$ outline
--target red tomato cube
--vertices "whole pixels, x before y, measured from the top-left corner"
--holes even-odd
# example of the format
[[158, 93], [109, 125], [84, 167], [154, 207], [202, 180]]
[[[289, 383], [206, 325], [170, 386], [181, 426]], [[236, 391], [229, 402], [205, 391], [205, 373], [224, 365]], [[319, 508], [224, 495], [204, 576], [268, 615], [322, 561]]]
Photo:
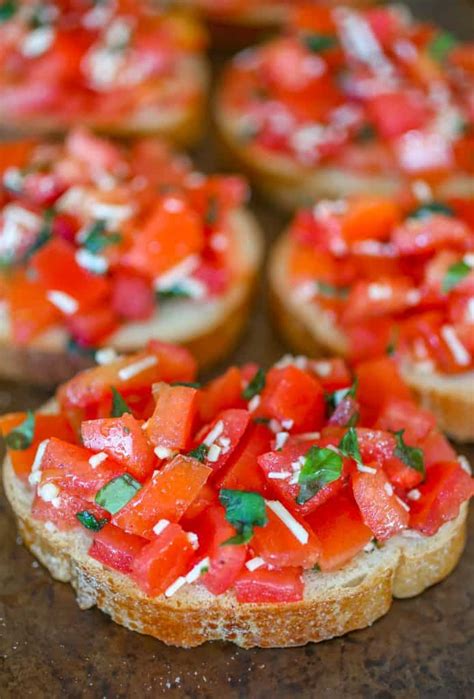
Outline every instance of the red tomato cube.
[[140, 537], [129, 534], [109, 523], [104, 526], [101, 530], [94, 535], [94, 539], [88, 553], [93, 558], [107, 566], [123, 573], [128, 573], [132, 572], [133, 562], [138, 554], [148, 541]]
[[370, 99], [367, 106], [371, 121], [373, 121], [383, 138], [395, 138], [408, 131], [422, 128], [427, 121], [429, 116], [426, 102], [419, 93], [406, 91], [396, 91], [398, 92], [380, 94]]
[[215, 483], [216, 487], [222, 488], [255, 492], [264, 494], [268, 489], [265, 477], [258, 463], [258, 457], [270, 450], [273, 434], [266, 426], [259, 424], [254, 424], [249, 429], [232, 455], [222, 473], [218, 473]]
[[199, 395], [199, 413], [201, 421], [205, 424], [213, 420], [220, 411], [230, 408], [245, 408], [245, 402], [242, 398], [242, 391], [243, 389], [241, 371], [236, 367], [230, 367], [226, 372], [206, 385], [201, 391]]
[[355, 500], [361, 512], [363, 521], [370, 529], [378, 540], [385, 541], [408, 527], [409, 517], [409, 512], [396, 497], [387, 477], [381, 470], [377, 470], [375, 474], [356, 471], [352, 476], [352, 483]]
[[57, 503], [47, 502], [36, 493], [33, 503], [31, 513], [33, 518], [46, 522], [50, 522], [56, 526], [61, 531], [69, 530], [78, 527], [82, 527], [76, 516], [80, 512], [87, 510], [98, 520], [104, 519], [108, 520], [111, 516], [108, 512], [91, 502], [75, 495], [62, 491], [58, 497]]
[[239, 603], [280, 603], [297, 602], [303, 600], [304, 585], [301, 568], [286, 568], [282, 570], [269, 570], [265, 568], [260, 568], [252, 572], [248, 571], [243, 572], [235, 582], [235, 593]]
[[154, 446], [172, 450], [179, 450], [187, 448], [197, 412], [197, 399], [198, 391], [194, 388], [183, 386], [172, 386], [162, 383], [153, 387], [156, 404], [153, 414], [147, 423], [146, 433], [150, 441]]

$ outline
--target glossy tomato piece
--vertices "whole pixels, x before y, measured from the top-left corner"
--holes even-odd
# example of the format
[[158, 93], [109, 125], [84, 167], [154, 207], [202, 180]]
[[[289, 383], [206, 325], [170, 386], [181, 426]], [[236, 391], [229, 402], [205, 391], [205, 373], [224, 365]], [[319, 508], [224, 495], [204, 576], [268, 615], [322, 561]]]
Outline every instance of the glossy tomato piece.
[[198, 391], [194, 388], [186, 386], [172, 386], [162, 383], [154, 386], [153, 391], [156, 402], [154, 411], [146, 424], [146, 434], [153, 446], [172, 450], [181, 450], [186, 448], [189, 444], [197, 412], [197, 401]]
[[407, 310], [411, 305], [411, 294], [415, 290], [412, 281], [406, 277], [386, 277], [372, 281], [360, 280], [352, 286], [342, 317], [342, 323], [354, 323], [367, 318], [397, 314]]
[[155, 597], [165, 592], [170, 585], [180, 576], [186, 573], [194, 556], [194, 550], [186, 533], [178, 524], [171, 523], [167, 526], [155, 539], [144, 546], [135, 557], [132, 564], [132, 577], [139, 586], [148, 596]]
[[129, 534], [109, 523], [98, 532], [94, 534], [94, 539], [88, 553], [93, 558], [107, 566], [126, 574], [132, 571], [133, 563], [137, 555], [148, 542], [147, 540], [137, 536]]
[[456, 453], [446, 437], [436, 430], [433, 430], [421, 441], [419, 445], [423, 452], [426, 468], [427, 468], [440, 461], [454, 461], [456, 458]]
[[290, 516], [301, 528], [301, 534], [305, 534], [306, 538], [305, 542], [298, 539], [285, 523], [267, 505], [266, 510], [268, 521], [264, 527], [254, 527], [254, 534], [250, 545], [257, 555], [262, 557], [266, 563], [278, 567], [300, 566], [306, 569], [311, 568], [318, 562], [320, 551], [320, 545], [318, 539], [307, 522], [292, 514]]
[[355, 373], [358, 380], [357, 396], [362, 408], [362, 422], [369, 421], [376, 418], [389, 397], [407, 401], [411, 401], [411, 391], [402, 379], [396, 364], [393, 359], [386, 357], [382, 357], [361, 362], [355, 367]]
[[352, 383], [352, 375], [345, 361], [339, 357], [325, 360], [314, 360], [311, 364], [311, 370], [315, 373], [325, 392], [330, 393], [343, 388], [350, 387]]
[[104, 452], [118, 463], [122, 464], [126, 471], [138, 480], [143, 481], [150, 475], [156, 461], [152, 447], [147, 440], [140, 423], [130, 414], [125, 413], [122, 417], [84, 421], [81, 426], [81, 434], [84, 446], [95, 452]]
[[201, 488], [195, 498], [189, 506], [180, 521], [182, 525], [186, 528], [192, 524], [193, 520], [203, 513], [209, 506], [217, 502], [217, 492], [212, 486], [207, 483], [205, 483]]
[[430, 116], [426, 101], [420, 93], [407, 91], [387, 92], [374, 96], [368, 101], [367, 106], [369, 117], [376, 127], [383, 138], [395, 138], [410, 130], [415, 130], [424, 126]]
[[460, 465], [458, 461], [450, 461], [436, 463], [428, 469], [425, 483], [418, 487], [422, 497], [411, 503], [410, 527], [419, 531], [428, 536], [435, 534], [443, 523], [455, 518], [458, 514], [461, 504], [474, 495], [474, 480]]
[[179, 455], [154, 474], [127, 504], [114, 515], [113, 523], [128, 532], [147, 538], [154, 538], [153, 527], [162, 519], [177, 522], [195, 499], [211, 472], [209, 468], [195, 459]]
[[374, 359], [384, 355], [393, 340], [393, 334], [394, 322], [390, 317], [386, 318], [382, 317], [372, 317], [367, 319], [346, 325], [344, 331], [348, 341], [350, 359], [354, 362], [358, 362], [369, 359]]
[[110, 518], [110, 514], [102, 508], [87, 500], [67, 492], [62, 491], [55, 502], [46, 502], [37, 493], [33, 501], [31, 513], [33, 518], [54, 524], [61, 531], [82, 527], [76, 516], [80, 512], [87, 511], [91, 514], [98, 520]]
[[220, 469], [227, 463], [246, 431], [248, 426], [250, 417], [247, 410], [239, 409], [229, 409], [220, 412], [212, 423], [201, 430], [198, 436], [197, 442], [206, 444], [209, 449], [206, 458], [206, 463], [216, 472]]
[[387, 477], [381, 470], [377, 470], [375, 474], [357, 471], [353, 473], [352, 478], [353, 493], [364, 522], [378, 540], [385, 541], [408, 527], [409, 513], [395, 495]]
[[260, 568], [254, 571], [244, 571], [235, 582], [234, 588], [238, 603], [280, 603], [297, 602], [303, 600], [304, 585], [301, 568], [286, 568], [282, 570], [271, 570], [264, 568]]
[[155, 294], [148, 278], [123, 270], [115, 272], [113, 277], [111, 293], [111, 306], [114, 312], [120, 317], [127, 320], [145, 320], [151, 317], [157, 307]]
[[14, 276], [9, 283], [6, 295], [6, 299], [10, 311], [12, 339], [19, 345], [27, 344], [33, 339], [59, 321], [61, 316], [59, 310], [47, 299], [44, 287], [35, 280], [31, 280], [21, 274]]
[[0, 149], [0, 176], [8, 169], [12, 167], [16, 167], [22, 169], [29, 161], [37, 142], [32, 139], [23, 139], [19, 140], [7, 141], [2, 142]]
[[73, 339], [80, 345], [84, 347], [94, 347], [100, 344], [111, 334], [117, 329], [119, 323], [119, 319], [113, 309], [107, 306], [98, 306], [100, 307], [84, 310], [66, 317], [66, 321], [67, 327]]
[[[30, 473], [36, 454], [39, 444], [44, 440], [53, 437], [55, 437], [66, 442], [75, 442], [75, 437], [73, 431], [65, 417], [62, 415], [37, 413], [35, 416], [35, 423], [33, 439], [31, 446], [21, 450], [15, 450], [7, 447], [7, 452], [17, 477], [26, 480]], [[3, 437], [16, 428], [26, 419], [27, 413], [11, 413], [0, 417], [0, 432]]]
[[392, 236], [392, 240], [398, 252], [402, 255], [426, 254], [447, 246], [462, 249], [470, 237], [469, 227], [461, 220], [441, 214], [433, 214], [433, 215], [420, 218], [409, 218], [394, 229]]
[[222, 594], [232, 586], [242, 569], [247, 555], [247, 548], [246, 544], [238, 545], [223, 545], [225, 541], [235, 536], [236, 532], [235, 528], [227, 521], [224, 508], [218, 504], [210, 506], [192, 525], [192, 531], [196, 533], [200, 542], [199, 555], [210, 557], [209, 570], [200, 577], [200, 582], [212, 593], [216, 595]]
[[206, 424], [213, 420], [220, 411], [230, 408], [245, 408], [245, 402], [242, 397], [243, 383], [240, 369], [236, 367], [230, 367], [225, 373], [206, 384], [200, 392], [198, 400], [200, 418], [202, 423]]
[[392, 229], [398, 222], [400, 218], [400, 210], [396, 203], [391, 198], [366, 195], [357, 197], [349, 201], [348, 211], [344, 215], [342, 219], [342, 231], [345, 241], [349, 244], [362, 240], [385, 240], [389, 238]]
[[363, 463], [367, 464], [371, 462], [384, 470], [392, 484], [400, 488], [407, 490], [416, 486], [423, 480], [423, 473], [406, 464], [403, 460], [398, 457], [395, 452], [397, 445], [394, 434], [381, 430], [375, 430], [364, 428], [357, 428], [357, 434], [359, 447]]
[[287, 421], [292, 421], [292, 429], [297, 432], [311, 431], [320, 429], [324, 423], [326, 407], [323, 388], [317, 378], [292, 365], [281, 368], [274, 367], [267, 374], [265, 387], [261, 394], [261, 401], [255, 415], [263, 417], [276, 419], [280, 422]]
[[318, 564], [323, 571], [338, 569], [348, 562], [370, 542], [373, 536], [372, 532], [363, 520], [350, 488], [346, 487], [317, 508], [308, 516], [307, 521], [318, 538], [320, 545], [320, 553]]
[[396, 432], [403, 429], [404, 431], [403, 437], [406, 443], [410, 445], [416, 445], [426, 437], [436, 425], [436, 419], [432, 413], [416, 405], [414, 401], [389, 397], [385, 402], [380, 413], [379, 413], [375, 427], [388, 432]]
[[254, 492], [265, 494], [268, 490], [268, 485], [258, 462], [259, 457], [270, 450], [274, 435], [264, 424], [254, 424], [248, 430], [223, 470], [218, 473], [215, 483], [216, 487], [221, 488]]

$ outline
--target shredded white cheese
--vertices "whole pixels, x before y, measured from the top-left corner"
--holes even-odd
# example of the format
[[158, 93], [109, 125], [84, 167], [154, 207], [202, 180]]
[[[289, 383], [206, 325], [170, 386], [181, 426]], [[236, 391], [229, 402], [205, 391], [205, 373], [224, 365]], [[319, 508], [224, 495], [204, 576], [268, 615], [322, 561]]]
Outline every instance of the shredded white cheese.
[[308, 543], [309, 537], [308, 532], [279, 501], [268, 501], [267, 499], [266, 504], [283, 523], [300, 543], [304, 545]]
[[245, 566], [248, 570], [252, 572], [265, 565], [265, 562], [263, 558], [259, 557], [255, 557], [245, 562]]
[[49, 301], [54, 305], [62, 312], [66, 315], [71, 315], [77, 312], [79, 305], [78, 301], [67, 293], [57, 290], [49, 290], [46, 295]]
[[411, 500], [416, 501], [420, 499], [421, 495], [421, 494], [420, 490], [416, 489], [411, 489], [407, 494], [407, 498]]
[[153, 526], [152, 530], [157, 536], [161, 534], [168, 526], [171, 522], [165, 518], [161, 519]]
[[215, 443], [210, 446], [206, 457], [209, 462], [213, 463], [217, 462], [222, 452], [222, 448], [216, 444]]
[[203, 441], [206, 446], [209, 447], [223, 434], [224, 430], [224, 422], [220, 419], [209, 432]]
[[199, 539], [197, 534], [193, 532], [188, 532], [187, 535], [188, 540], [193, 548], [196, 550], [199, 548]]
[[95, 354], [95, 360], [97, 364], [102, 365], [106, 365], [111, 363], [117, 360], [119, 356], [113, 347], [106, 347], [98, 350]]
[[357, 463], [357, 469], [359, 472], [371, 474], [376, 474], [377, 470], [374, 468], [365, 465], [360, 463]]
[[28, 58], [34, 58], [43, 54], [52, 46], [55, 38], [55, 30], [50, 26], [40, 26], [27, 34], [21, 46], [22, 55]]
[[289, 437], [290, 436], [288, 432], [281, 431], [283, 432], [277, 432], [274, 444], [274, 449], [277, 450], [281, 449], [286, 443]]
[[149, 355], [138, 361], [120, 369], [118, 373], [120, 380], [126, 381], [133, 377], [154, 366], [158, 363], [158, 358], [154, 355]]
[[250, 412], [254, 412], [259, 406], [261, 402], [261, 398], [260, 395], [254, 395], [248, 403], [248, 409]]
[[392, 496], [394, 492], [392, 485], [389, 483], [385, 483], [384, 485], [384, 489], [387, 494], [387, 495]]
[[278, 480], [284, 480], [291, 477], [292, 473], [288, 471], [273, 471], [275, 472], [270, 472], [266, 475], [269, 479]]
[[458, 457], [458, 461], [461, 467], [468, 475], [472, 475], [472, 471], [469, 462], [465, 456], [463, 455], [459, 455]]
[[408, 512], [410, 511], [410, 508], [408, 504], [403, 501], [400, 497], [396, 496], [395, 497], [401, 506]]
[[38, 488], [38, 494], [41, 499], [46, 502], [52, 502], [58, 497], [60, 492], [58, 487], [52, 483], [46, 483]]
[[38, 446], [32, 466], [30, 475], [28, 480], [31, 485], [35, 485], [40, 482], [41, 478], [41, 466], [43, 457], [47, 446], [49, 442], [49, 439], [44, 439]]
[[164, 593], [166, 597], [170, 597], [174, 595], [178, 590], [186, 584], [186, 578], [182, 576], [180, 576], [166, 589]]
[[90, 457], [88, 461], [92, 468], [96, 468], [108, 458], [108, 455], [104, 452], [98, 452]]
[[87, 270], [95, 274], [102, 275], [108, 270], [108, 260], [103, 256], [91, 253], [91, 252], [84, 248], [80, 248], [76, 250], [75, 259], [78, 265]]
[[172, 268], [155, 279], [154, 286], [157, 291], [163, 291], [169, 289], [179, 282], [187, 278], [195, 271], [199, 264], [199, 255], [190, 255]]
[[156, 456], [160, 459], [166, 459], [170, 457], [174, 454], [174, 451], [169, 448], [162, 446], [158, 446], [154, 448], [154, 452]]
[[456, 333], [454, 327], [447, 325], [443, 325], [440, 331], [441, 335], [445, 341], [449, 348], [457, 364], [461, 366], [468, 366], [471, 361], [471, 355], [462, 343]]
[[207, 568], [209, 568], [210, 562], [209, 557], [206, 557], [200, 561], [189, 571], [185, 577], [187, 583], [190, 584], [196, 581]]

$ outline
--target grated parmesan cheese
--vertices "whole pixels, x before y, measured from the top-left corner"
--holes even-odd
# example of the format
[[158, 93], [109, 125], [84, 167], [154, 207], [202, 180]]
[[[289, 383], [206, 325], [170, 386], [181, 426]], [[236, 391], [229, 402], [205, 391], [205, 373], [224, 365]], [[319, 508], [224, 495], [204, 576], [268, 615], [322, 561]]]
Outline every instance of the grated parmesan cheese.
[[245, 566], [248, 570], [252, 572], [265, 565], [265, 562], [263, 558], [259, 557], [255, 557], [245, 562]]
[[113, 347], [106, 347], [98, 350], [95, 354], [95, 360], [97, 364], [102, 365], [106, 365], [111, 363], [117, 360], [119, 356]]
[[46, 296], [50, 302], [66, 315], [71, 315], [77, 312], [79, 305], [78, 301], [74, 298], [68, 294], [62, 291], [58, 290], [52, 290], [47, 292]]
[[303, 527], [283, 505], [280, 501], [268, 501], [267, 499], [266, 504], [283, 523], [300, 543], [304, 545], [308, 543], [309, 537], [308, 531]]
[[152, 531], [158, 536], [167, 528], [170, 523], [170, 521], [164, 518], [162, 519], [161, 519], [153, 526]]
[[96, 469], [95, 468], [105, 461], [108, 457], [106, 453], [102, 451], [95, 454], [90, 457], [88, 461], [92, 468]]
[[220, 419], [209, 432], [203, 441], [203, 442], [207, 447], [211, 447], [212, 444], [223, 434], [224, 430], [224, 422]]
[[125, 381], [141, 373], [147, 369], [150, 368], [158, 363], [158, 358], [154, 355], [149, 355], [138, 361], [120, 369], [118, 373], [120, 380]]
[[468, 366], [471, 361], [471, 355], [459, 339], [453, 326], [447, 325], [443, 325], [440, 331], [441, 335], [445, 341], [455, 360], [460, 366]]

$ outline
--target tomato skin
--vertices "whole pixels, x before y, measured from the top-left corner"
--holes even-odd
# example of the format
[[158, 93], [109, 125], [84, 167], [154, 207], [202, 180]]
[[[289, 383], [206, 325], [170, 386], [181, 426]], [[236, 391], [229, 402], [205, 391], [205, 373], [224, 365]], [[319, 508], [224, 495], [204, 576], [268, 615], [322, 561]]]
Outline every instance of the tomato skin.
[[230, 367], [225, 373], [208, 383], [200, 392], [198, 401], [199, 405], [199, 415], [202, 423], [206, 424], [212, 421], [220, 411], [230, 408], [245, 408], [245, 402], [242, 397], [242, 391], [243, 389], [241, 371], [236, 367]]
[[[34, 438], [31, 446], [23, 450], [14, 450], [7, 447], [7, 452], [17, 477], [23, 480], [27, 479], [30, 473], [36, 454], [37, 448], [42, 441], [51, 437], [55, 437], [66, 442], [75, 442], [74, 434], [67, 420], [63, 415], [47, 414], [36, 413], [35, 418], [35, 423]], [[0, 432], [4, 437], [12, 430], [22, 423], [26, 418], [26, 413], [11, 413], [0, 417]]]
[[218, 473], [215, 483], [216, 487], [254, 492], [266, 494], [269, 489], [265, 478], [258, 464], [258, 457], [271, 449], [273, 434], [267, 427], [261, 424], [254, 424], [247, 431], [223, 471]]
[[228, 409], [221, 412], [217, 415], [214, 421], [199, 432], [197, 438], [197, 444], [200, 444], [212, 431], [218, 423], [222, 423], [223, 427], [222, 432], [215, 442], [218, 446], [224, 440], [228, 440], [225, 447], [222, 447], [219, 456], [215, 461], [210, 461], [206, 456], [206, 463], [216, 472], [226, 465], [246, 431], [249, 423], [250, 417], [248, 411], [240, 409]]
[[302, 521], [295, 517], [301, 526], [308, 532], [309, 536], [307, 543], [303, 544], [296, 538], [282, 521], [268, 506], [266, 510], [268, 521], [264, 527], [255, 527], [251, 545], [256, 554], [264, 559], [266, 563], [278, 567], [302, 567], [306, 569], [312, 568], [318, 562], [321, 548], [318, 538], [314, 533], [308, 523]]
[[307, 521], [318, 538], [321, 550], [318, 563], [322, 571], [338, 569], [347, 563], [369, 543], [373, 536], [372, 532], [363, 521], [361, 514], [349, 486], [339, 492], [317, 508], [307, 517]]
[[65, 531], [76, 528], [82, 527], [76, 516], [78, 512], [86, 510], [99, 519], [110, 519], [109, 513], [94, 503], [64, 491], [60, 494], [58, 503], [46, 502], [36, 494], [33, 501], [31, 513], [33, 518], [46, 522], [51, 522], [61, 531]]
[[402, 399], [388, 397], [385, 401], [376, 423], [375, 428], [390, 432], [396, 432], [403, 429], [404, 431], [403, 437], [406, 443], [410, 445], [416, 445], [426, 437], [436, 426], [436, 420], [433, 414], [416, 405], [412, 400], [407, 401]]
[[344, 331], [348, 341], [350, 360], [357, 363], [366, 360], [372, 360], [384, 355], [393, 339], [393, 322], [391, 318], [377, 317], [373, 317], [345, 326]]
[[358, 388], [357, 392], [362, 410], [362, 424], [368, 424], [377, 417], [385, 402], [386, 396], [411, 402], [411, 392], [407, 385], [403, 382], [396, 364], [392, 358], [386, 357], [381, 357], [359, 362], [355, 368], [355, 373], [358, 380]]
[[[408, 277], [382, 277], [374, 281], [362, 280], [357, 281], [351, 288], [341, 319], [343, 323], [355, 323], [366, 318], [384, 316], [400, 313], [410, 308], [410, 292], [414, 291], [413, 283]], [[372, 291], [379, 288], [388, 294], [386, 298], [372, 299]]]
[[127, 320], [145, 320], [151, 317], [155, 311], [157, 307], [153, 290], [149, 281], [143, 277], [121, 270], [114, 275], [112, 283], [111, 296], [111, 306], [116, 315]]
[[288, 420], [293, 420], [293, 429], [298, 432], [311, 431], [320, 429], [324, 422], [326, 407], [323, 389], [318, 379], [292, 365], [282, 368], [272, 368], [267, 375], [265, 387], [261, 394], [261, 402], [254, 415], [275, 419], [281, 422]]
[[394, 494], [389, 494], [384, 487], [390, 485], [387, 477], [380, 469], [375, 474], [356, 471], [352, 475], [352, 483], [354, 496], [361, 513], [364, 522], [378, 540], [384, 541], [408, 527], [409, 514], [396, 498]]
[[59, 310], [47, 300], [43, 286], [36, 281], [30, 280], [25, 276], [21, 274], [12, 279], [7, 289], [6, 298], [10, 311], [11, 319], [11, 328], [13, 340], [20, 345], [26, 345], [34, 338], [57, 322], [60, 318]]
[[381, 94], [371, 98], [367, 106], [370, 118], [375, 124], [382, 137], [389, 139], [398, 137], [408, 131], [418, 129], [424, 126], [429, 116], [426, 104], [419, 94], [406, 91]]
[[154, 540], [146, 544], [138, 553], [132, 562], [132, 577], [142, 590], [151, 597], [155, 597], [161, 594], [181, 575], [186, 572], [194, 556], [194, 550], [186, 534], [180, 526], [172, 523], [167, 526]]
[[365, 195], [349, 199], [349, 207], [342, 219], [342, 232], [346, 243], [350, 244], [362, 240], [384, 240], [388, 239], [392, 229], [398, 222], [400, 218], [400, 210], [397, 204], [390, 198]]
[[198, 517], [210, 506], [217, 502], [217, 494], [211, 485], [205, 483], [201, 488], [195, 498], [191, 503], [182, 517], [180, 521], [181, 523], [186, 529], [190, 526], [192, 527], [193, 520]]
[[118, 319], [112, 308], [99, 306], [98, 308], [88, 309], [70, 316], [66, 317], [66, 324], [74, 340], [80, 345], [84, 347], [93, 347], [99, 345], [106, 338], [116, 330], [118, 325]]
[[84, 446], [96, 452], [105, 452], [118, 463], [122, 464], [125, 469], [136, 479], [143, 481], [148, 477], [153, 469], [156, 460], [151, 446], [147, 441], [139, 422], [131, 414], [125, 414], [119, 418], [108, 418], [86, 421], [81, 424], [81, 434]]
[[190, 442], [192, 430], [197, 412], [197, 401], [198, 391], [194, 388], [183, 386], [170, 386], [164, 383], [153, 386], [154, 395], [156, 402], [154, 412], [147, 422], [146, 431], [147, 437], [154, 446], [174, 450], [181, 450], [186, 448]]
[[103, 564], [120, 572], [127, 574], [132, 572], [133, 565], [133, 561], [144, 546], [148, 543], [146, 539], [133, 535], [127, 533], [110, 523], [108, 523], [98, 532], [94, 535], [94, 539], [88, 553], [93, 558]]
[[243, 572], [237, 579], [234, 587], [238, 603], [282, 603], [297, 602], [303, 599], [304, 586], [301, 568], [286, 568], [282, 570], [269, 570], [262, 567], [252, 572], [248, 571]]
[[469, 228], [464, 222], [442, 214], [435, 214], [419, 219], [414, 218], [408, 219], [395, 228], [392, 234], [392, 240], [399, 255], [412, 255], [425, 254], [447, 246], [462, 249], [470, 236]]
[[432, 430], [422, 441], [419, 446], [423, 450], [425, 463], [426, 468], [427, 468], [440, 461], [454, 461], [456, 458], [456, 453], [446, 438], [439, 432], [436, 430]]
[[175, 522], [179, 520], [193, 501], [208, 478], [212, 470], [195, 459], [178, 455], [150, 478], [131, 500], [113, 516], [113, 523], [129, 533], [152, 539], [155, 535], [152, 528], [159, 520], [164, 519]]
[[351, 386], [352, 382], [352, 377], [346, 362], [341, 358], [334, 358], [326, 360], [314, 360], [311, 365], [311, 369], [316, 375], [323, 389], [327, 393], [331, 393], [337, 390]]
[[461, 504], [474, 495], [474, 480], [460, 465], [457, 461], [444, 461], [433, 464], [427, 471], [426, 482], [419, 487], [421, 498], [411, 504], [410, 527], [419, 531], [428, 536], [435, 534], [444, 522], [452, 520], [458, 515]]
[[204, 557], [209, 556], [210, 560], [209, 571], [200, 576], [200, 582], [212, 593], [216, 595], [222, 594], [232, 586], [243, 567], [247, 554], [247, 548], [246, 544], [238, 545], [220, 545], [228, 539], [236, 535], [236, 530], [226, 519], [224, 509], [220, 504], [210, 506], [192, 525], [192, 529], [198, 536], [200, 545], [199, 555]]

